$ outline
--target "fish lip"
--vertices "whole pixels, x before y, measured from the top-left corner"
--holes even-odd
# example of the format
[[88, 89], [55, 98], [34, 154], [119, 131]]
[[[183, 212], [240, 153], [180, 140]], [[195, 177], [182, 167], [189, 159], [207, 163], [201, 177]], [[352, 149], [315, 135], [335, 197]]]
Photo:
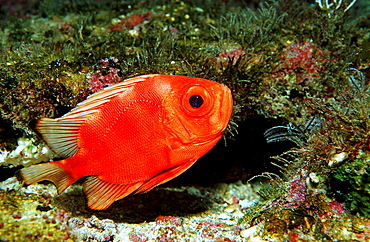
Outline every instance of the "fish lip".
[[222, 132], [217, 135], [215, 135], [215, 137], [211, 139], [208, 139], [202, 142], [196, 142], [196, 145], [202, 146], [200, 145], [206, 145], [208, 144], [216, 141], [217, 142], [220, 140], [223, 134], [223, 132]]
[[225, 122], [220, 128], [220, 133], [223, 133], [226, 129], [228, 125], [229, 121], [230, 122], [233, 110], [233, 100], [231, 91], [227, 86], [223, 85], [222, 86], [222, 91], [221, 96], [222, 94], [219, 112], [220, 118], [222, 120], [228, 120], [228, 122]]

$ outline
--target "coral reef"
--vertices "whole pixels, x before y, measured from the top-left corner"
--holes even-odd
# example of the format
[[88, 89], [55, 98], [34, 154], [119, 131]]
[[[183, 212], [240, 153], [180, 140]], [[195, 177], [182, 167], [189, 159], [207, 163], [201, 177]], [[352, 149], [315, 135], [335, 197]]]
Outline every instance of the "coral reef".
[[[46, 1], [2, 1], [0, 27], [0, 170], [3, 180], [0, 185], [0, 241], [13, 241], [17, 237], [25, 241], [37, 240], [74, 241], [335, 241], [343, 240], [368, 241], [370, 236], [369, 151], [369, 117], [370, 39], [369, 1], [335, 1], [338, 6], [326, 5], [321, 1], [313, 2], [280, 0], [276, 1], [176, 1], [98, 1], [88, 0]], [[134, 76], [152, 73], [187, 75], [214, 80], [229, 86], [233, 92], [234, 104], [233, 116], [224, 139], [228, 147], [221, 143], [188, 171], [173, 181], [146, 194], [125, 199], [106, 211], [91, 211], [87, 209], [81, 193], [71, 188], [61, 196], [56, 195], [54, 187], [47, 182], [23, 187], [9, 170], [57, 158], [49, 150], [34, 130], [34, 124], [42, 117], [54, 118], [63, 115], [92, 93], [112, 84]], [[29, 229], [26, 224], [33, 224], [36, 229]]]
[[53, 158], [54, 156], [51, 151], [47, 146], [43, 145], [35, 145], [32, 139], [23, 138], [19, 138], [17, 145], [18, 145], [16, 149], [10, 152], [4, 149], [4, 151], [0, 151], [0, 165], [12, 167], [13, 166], [27, 165], [34, 164], [49, 160]]

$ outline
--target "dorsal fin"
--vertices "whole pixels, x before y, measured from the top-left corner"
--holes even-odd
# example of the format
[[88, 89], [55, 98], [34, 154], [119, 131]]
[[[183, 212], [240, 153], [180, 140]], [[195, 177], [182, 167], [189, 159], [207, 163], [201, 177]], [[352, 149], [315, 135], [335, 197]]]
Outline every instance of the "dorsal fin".
[[136, 83], [144, 81], [156, 75], [157, 74], [149, 75], [140, 76], [128, 79], [104, 89], [91, 95], [84, 101], [80, 103], [73, 109], [62, 117], [54, 119], [44, 118], [39, 121], [36, 126], [37, 130], [42, 134], [43, 138], [54, 152], [66, 157], [74, 155], [78, 149], [78, 142], [77, 144], [79, 130], [81, 126], [89, 116], [99, 111], [102, 105], [108, 102], [113, 98], [121, 93], [128, 88], [134, 86]]

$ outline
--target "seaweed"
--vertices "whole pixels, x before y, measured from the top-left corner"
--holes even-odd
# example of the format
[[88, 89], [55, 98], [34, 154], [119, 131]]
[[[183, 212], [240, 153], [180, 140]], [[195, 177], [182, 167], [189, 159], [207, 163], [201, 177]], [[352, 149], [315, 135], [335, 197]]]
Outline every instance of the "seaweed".
[[[267, 236], [275, 224], [279, 229], [274, 236], [284, 240], [301, 236], [297, 231], [306, 231], [316, 235], [315, 239], [329, 239], [321, 219], [328, 219], [328, 212], [337, 219], [357, 220], [348, 213], [368, 216], [368, 194], [369, 114], [368, 79], [370, 75], [369, 61], [369, 17], [366, 3], [359, 1], [351, 8], [347, 9], [351, 1], [339, 1], [343, 4], [334, 10], [316, 3], [285, 0], [247, 3], [243, 1], [149, 1], [144, 6], [142, 2], [73, 0], [69, 1], [43, 1], [38, 7], [21, 5], [18, 13], [8, 12], [0, 22], [1, 47], [0, 64], [0, 139], [2, 156], [8, 154], [22, 143], [26, 150], [36, 147], [41, 151], [44, 147], [32, 130], [34, 122], [43, 117], [58, 117], [69, 111], [94, 91], [90, 83], [106, 85], [138, 75], [151, 73], [188, 75], [214, 80], [229, 86], [233, 93], [234, 103], [233, 116], [226, 137], [235, 140], [225, 142], [232, 148], [224, 152], [232, 152], [233, 161], [233, 171], [224, 169], [228, 154], [205, 164], [211, 177], [205, 178], [213, 181], [248, 180], [257, 174], [258, 181], [264, 180], [259, 202], [245, 211], [241, 224], [255, 226], [265, 222], [263, 235]], [[287, 144], [283, 149], [272, 144], [277, 141]], [[221, 176], [214, 175], [213, 167], [219, 167]], [[262, 144], [264, 130], [268, 142]], [[199, 166], [199, 174], [203, 174], [204, 167]], [[266, 156], [280, 152], [271, 159]], [[19, 159], [12, 165], [22, 165]], [[10, 161], [2, 165], [11, 166]], [[217, 147], [222, 154], [224, 149]]]

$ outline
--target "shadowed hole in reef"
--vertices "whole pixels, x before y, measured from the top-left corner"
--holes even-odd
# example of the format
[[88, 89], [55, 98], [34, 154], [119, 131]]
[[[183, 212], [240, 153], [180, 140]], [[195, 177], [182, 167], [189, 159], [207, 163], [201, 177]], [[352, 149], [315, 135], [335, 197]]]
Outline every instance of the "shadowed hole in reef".
[[270, 156], [279, 155], [293, 147], [294, 143], [290, 142], [283, 142], [267, 143], [263, 133], [272, 126], [282, 125], [282, 121], [275, 119], [267, 119], [261, 116], [256, 116], [238, 124], [238, 134], [234, 135], [233, 139], [227, 139], [225, 144], [224, 140], [220, 140], [216, 146], [208, 153], [197, 161], [192, 167], [180, 176], [162, 186], [200, 185], [209, 185], [221, 182], [235, 182], [239, 180], [244, 182], [256, 175], [266, 172], [271, 172], [279, 174], [279, 169], [270, 162], [278, 162]]
[[147, 193], [129, 196], [113, 203], [110, 207], [105, 210], [93, 210], [88, 208], [86, 204], [86, 200], [81, 187], [68, 191], [58, 196], [54, 197], [53, 201], [53, 205], [68, 212], [72, 213], [72, 216], [87, 218], [89, 218], [93, 215], [97, 216], [100, 219], [111, 219], [117, 222], [134, 223], [138, 223], [154, 221], [159, 216], [172, 216], [185, 217], [208, 210], [213, 206], [212, 197], [199, 194], [196, 195], [190, 194], [186, 191], [176, 191], [164, 188], [156, 188]]
[[[21, 167], [11, 167], [13, 168], [5, 167], [0, 167], [0, 182], [4, 181], [9, 178], [14, 176], [16, 173], [20, 168]], [[22, 166], [21, 166], [22, 168], [24, 167]]]

